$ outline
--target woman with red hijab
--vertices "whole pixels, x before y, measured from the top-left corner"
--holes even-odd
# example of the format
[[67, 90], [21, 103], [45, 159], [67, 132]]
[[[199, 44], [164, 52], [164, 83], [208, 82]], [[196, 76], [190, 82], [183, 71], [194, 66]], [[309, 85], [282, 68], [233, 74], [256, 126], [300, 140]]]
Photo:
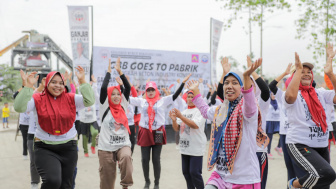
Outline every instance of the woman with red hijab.
[[33, 94], [33, 86], [37, 81], [36, 72], [31, 73], [28, 77], [26, 86], [19, 93], [14, 102], [14, 109], [18, 112], [32, 111], [35, 115], [37, 127], [34, 140], [35, 163], [37, 170], [43, 181], [40, 189], [71, 189], [73, 185], [73, 175], [77, 162], [78, 157], [77, 148], [77, 132], [74, 125], [76, 117], [76, 111], [94, 104], [95, 100], [93, 91], [90, 85], [85, 80], [85, 72], [83, 68], [78, 66], [76, 74], [80, 85], [80, 90], [82, 95], [76, 95], [65, 91], [64, 79], [60, 72], [51, 72], [47, 75], [45, 88], [43, 93], [37, 93]]
[[152, 158], [154, 171], [154, 175], [155, 181], [154, 189], [159, 189], [159, 182], [161, 170], [160, 157], [161, 155], [162, 145], [166, 144], [166, 133], [164, 125], [165, 123], [165, 109], [177, 99], [179, 95], [182, 91], [185, 83], [189, 78], [192, 75], [190, 74], [185, 77], [182, 83], [176, 92], [172, 95], [166, 96], [162, 98], [160, 97], [160, 93], [155, 82], [148, 82], [145, 89], [146, 91], [145, 95], [145, 99], [139, 98], [130, 97], [130, 105], [141, 107], [141, 117], [139, 125], [139, 129], [137, 139], [137, 144], [141, 146], [142, 162], [142, 166], [145, 179], [145, 185], [144, 189], [149, 189], [150, 184], [149, 173], [149, 169], [150, 153], [152, 149]]
[[[329, 135], [327, 123], [329, 118], [326, 116], [325, 109], [327, 104], [335, 104], [336, 100], [335, 91], [315, 89], [312, 85], [313, 81], [313, 70], [314, 66], [310, 63], [306, 62], [301, 64], [301, 62], [297, 53], [295, 53], [295, 64], [296, 70], [293, 74], [290, 82], [285, 93], [282, 95], [283, 104], [288, 116], [288, 121], [290, 126], [287, 131], [286, 140], [286, 144], [289, 154], [298, 166], [305, 170], [306, 174], [298, 178], [294, 178], [288, 181], [288, 185], [289, 189], [298, 188], [328, 189], [334, 181], [336, 177], [335, 171], [330, 164], [330, 158], [328, 148], [328, 141]], [[324, 72], [330, 79], [334, 86], [336, 86], [336, 77], [333, 72], [332, 64], [332, 60], [336, 53], [331, 49], [326, 65], [324, 67]]]
[[115, 68], [120, 76], [125, 88], [122, 94], [120, 89], [120, 85], [108, 87], [108, 84], [111, 77], [111, 62], [109, 62], [109, 66], [101, 88], [100, 97], [101, 130], [99, 135], [98, 144], [99, 169], [100, 177], [100, 189], [113, 189], [115, 184], [116, 176], [116, 167], [118, 163], [120, 169], [121, 177], [120, 185], [125, 189], [133, 185], [132, 171], [133, 173], [132, 158], [131, 143], [129, 135], [131, 133], [126, 114], [131, 87], [127, 79], [120, 69], [120, 58], [118, 58], [116, 62]]

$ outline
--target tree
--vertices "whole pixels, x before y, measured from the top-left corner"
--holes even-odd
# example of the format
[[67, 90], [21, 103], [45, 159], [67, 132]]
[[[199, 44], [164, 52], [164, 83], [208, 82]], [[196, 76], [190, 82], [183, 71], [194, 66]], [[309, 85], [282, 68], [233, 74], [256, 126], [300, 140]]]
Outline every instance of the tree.
[[1, 99], [8, 101], [12, 98], [12, 94], [21, 87], [21, 78], [19, 72], [14, 70], [14, 68], [4, 64], [1, 64], [0, 67], [0, 91], [2, 91], [2, 95]]
[[318, 1], [312, 0], [298, 0], [298, 4], [301, 9], [305, 11], [296, 22], [297, 26], [297, 39], [304, 39], [308, 38], [310, 43], [308, 44], [307, 49], [313, 50], [313, 58], [317, 64], [317, 68], [321, 69], [322, 67], [318, 64], [324, 57], [327, 58], [325, 52], [325, 47], [328, 42], [336, 42], [336, 27], [335, 29], [336, 21], [336, 17], [334, 16], [336, 13], [336, 7], [335, 2], [328, 0], [322, 0]]
[[[250, 48], [250, 56], [253, 53], [252, 48], [252, 41], [251, 36], [252, 30], [251, 23], [257, 23], [260, 27], [260, 58], [262, 58], [263, 46], [263, 24], [265, 21], [264, 16], [265, 12], [273, 13], [275, 10], [284, 9], [290, 10], [290, 4], [285, 1], [287, 0], [219, 0], [224, 2], [224, 9], [233, 11], [233, 14], [225, 21], [223, 26], [225, 30], [231, 27], [233, 21], [238, 19], [239, 14], [239, 20], [243, 18], [241, 13], [248, 10], [249, 12], [249, 20], [248, 18], [249, 26], [249, 32], [250, 40], [249, 38]], [[260, 68], [260, 75], [262, 75], [262, 65]]]

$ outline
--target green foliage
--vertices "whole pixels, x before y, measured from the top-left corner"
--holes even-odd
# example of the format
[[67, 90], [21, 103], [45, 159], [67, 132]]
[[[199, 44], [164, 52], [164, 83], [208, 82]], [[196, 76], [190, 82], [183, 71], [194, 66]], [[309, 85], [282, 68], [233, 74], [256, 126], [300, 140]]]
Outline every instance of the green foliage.
[[0, 101], [10, 101], [12, 98], [13, 93], [18, 90], [21, 86], [21, 79], [20, 74], [19, 72], [14, 70], [14, 68], [4, 64], [1, 64], [0, 67], [0, 86], [2, 86], [2, 90], [1, 88], [0, 91], [2, 91], [3, 95], [0, 99], [2, 100]]
[[308, 39], [309, 41], [307, 48], [313, 51], [313, 58], [315, 62], [318, 69], [324, 68], [317, 64], [322, 60], [321, 59], [325, 62], [325, 50], [326, 42], [331, 42], [335, 44], [336, 40], [336, 27], [335, 29], [336, 21], [336, 17], [334, 16], [336, 13], [336, 7], [335, 2], [328, 0], [322, 0], [318, 1], [314, 0], [298, 0], [298, 4], [301, 10], [305, 10], [298, 20], [296, 20], [297, 30], [297, 39]]
[[272, 13], [276, 10], [280, 10], [285, 9], [290, 10], [290, 4], [285, 0], [216, 0], [219, 1], [224, 1], [224, 6], [222, 7], [226, 10], [228, 10], [232, 11], [232, 13], [229, 18], [225, 21], [223, 26], [225, 30], [231, 27], [233, 23], [233, 21], [239, 19], [243, 19], [242, 15], [241, 17], [241, 13], [242, 13], [249, 10], [250, 7], [251, 11], [251, 19], [250, 17], [248, 21], [255, 22], [253, 23], [258, 23], [260, 26], [263, 21], [265, 20], [262, 19], [264, 12], [267, 12]]

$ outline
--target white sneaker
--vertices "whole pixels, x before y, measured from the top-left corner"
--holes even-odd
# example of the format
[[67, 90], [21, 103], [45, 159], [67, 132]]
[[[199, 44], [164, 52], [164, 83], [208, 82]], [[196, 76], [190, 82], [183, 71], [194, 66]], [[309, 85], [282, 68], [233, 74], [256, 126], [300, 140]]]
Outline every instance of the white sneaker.
[[28, 156], [27, 155], [23, 155], [23, 159], [26, 160], [28, 160]]
[[38, 189], [38, 184], [34, 183], [32, 184], [31, 185], [31, 189]]

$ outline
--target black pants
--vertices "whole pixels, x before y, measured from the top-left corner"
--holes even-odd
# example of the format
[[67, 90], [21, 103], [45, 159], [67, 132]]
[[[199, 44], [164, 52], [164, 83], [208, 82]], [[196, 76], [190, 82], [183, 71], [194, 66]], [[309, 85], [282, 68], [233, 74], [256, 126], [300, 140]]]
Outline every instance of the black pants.
[[202, 175], [202, 170], [203, 156], [195, 156], [185, 155], [181, 154], [182, 162], [182, 171], [186, 181], [188, 189], [204, 189], [204, 183]]
[[28, 131], [29, 125], [24, 125], [20, 124], [19, 128], [20, 128], [22, 134], [23, 142], [23, 155], [26, 156], [28, 155], [27, 150], [27, 145], [28, 147], [27, 142]]
[[152, 149], [152, 161], [154, 170], [154, 174], [155, 182], [154, 180], [155, 185], [159, 185], [160, 176], [161, 170], [160, 157], [161, 155], [162, 145], [152, 145], [154, 146], [141, 147], [142, 160], [142, 164], [143, 172], [146, 183], [150, 183], [149, 174], [149, 169], [150, 153]]
[[312, 148], [308, 146], [301, 144], [287, 144], [287, 149], [291, 157], [295, 162], [299, 166], [306, 171], [306, 174], [298, 179], [299, 183], [305, 188], [314, 189], [329, 189], [331, 184], [333, 183], [336, 177], [336, 174], [330, 164], [329, 154], [328, 147], [322, 148]]
[[135, 130], [135, 126], [134, 125], [130, 125], [129, 128], [131, 132], [131, 134], [129, 134], [129, 138], [131, 143], [131, 149], [133, 155], [133, 153], [136, 140], [136, 134], [135, 136], [136, 131]]
[[42, 179], [41, 189], [72, 189], [73, 181], [73, 177], [78, 158], [77, 145], [77, 141], [72, 140], [64, 144], [52, 145], [41, 142], [34, 142], [35, 164], [38, 172]]

